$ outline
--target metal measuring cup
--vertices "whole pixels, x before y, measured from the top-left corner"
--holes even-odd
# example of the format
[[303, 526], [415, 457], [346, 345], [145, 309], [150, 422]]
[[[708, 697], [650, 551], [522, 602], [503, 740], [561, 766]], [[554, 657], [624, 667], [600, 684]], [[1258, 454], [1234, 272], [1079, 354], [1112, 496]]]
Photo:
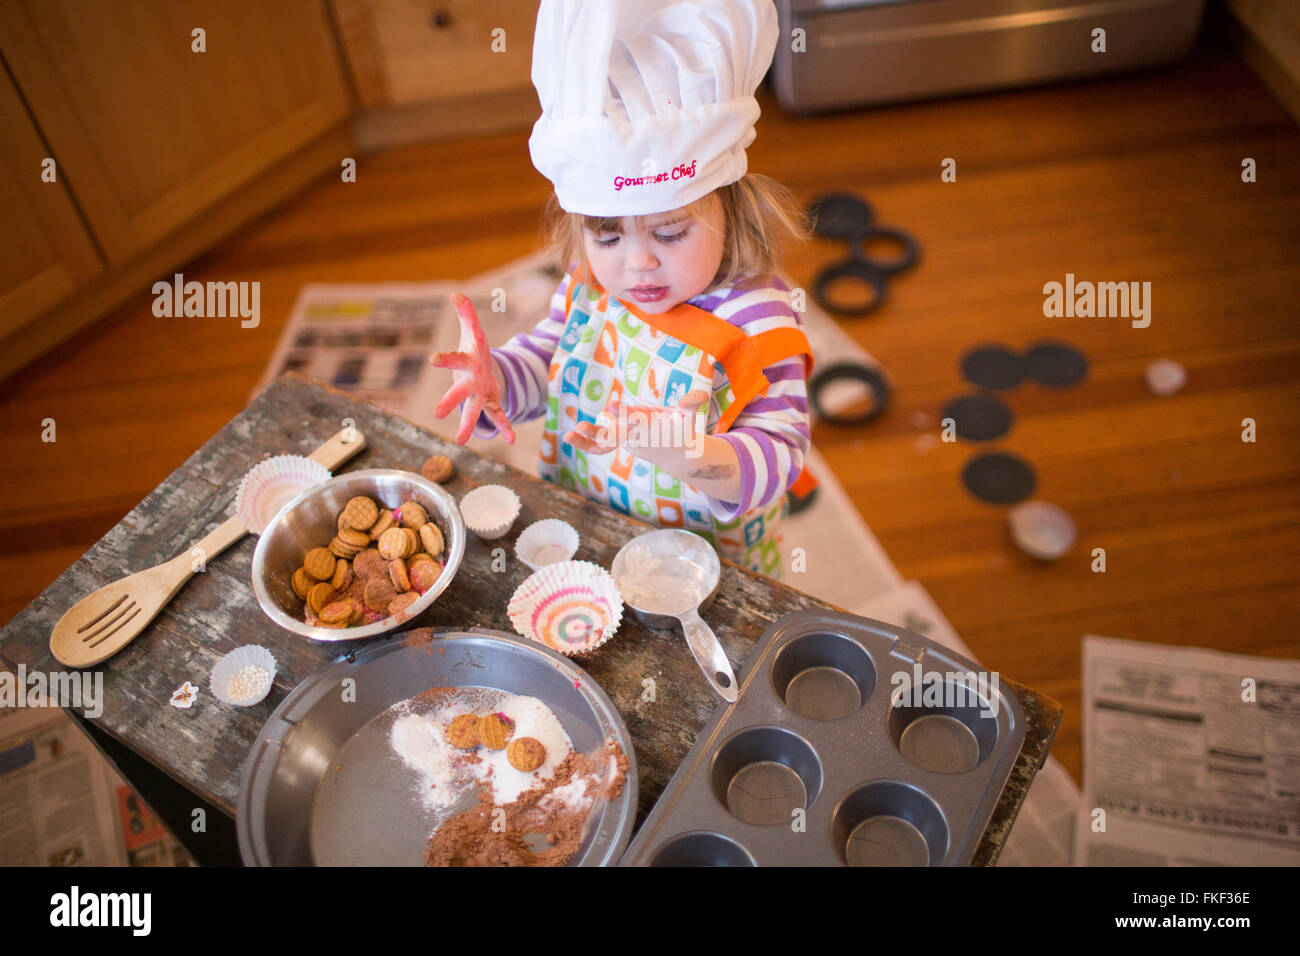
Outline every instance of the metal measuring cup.
[[[727, 657], [710, 627], [701, 618], [699, 612], [710, 605], [716, 593], [720, 577], [720, 561], [714, 549], [699, 535], [681, 529], [664, 529], [644, 533], [627, 542], [615, 556], [610, 569], [625, 603], [642, 623], [654, 629], [673, 629], [680, 624], [690, 649], [710, 685], [726, 701], [735, 703], [738, 694], [735, 676]], [[680, 583], [676, 602], [670, 595], [650, 606], [639, 606], [627, 596], [638, 593], [635, 560], [628, 555], [641, 549], [660, 562], [661, 573], [676, 578]]]

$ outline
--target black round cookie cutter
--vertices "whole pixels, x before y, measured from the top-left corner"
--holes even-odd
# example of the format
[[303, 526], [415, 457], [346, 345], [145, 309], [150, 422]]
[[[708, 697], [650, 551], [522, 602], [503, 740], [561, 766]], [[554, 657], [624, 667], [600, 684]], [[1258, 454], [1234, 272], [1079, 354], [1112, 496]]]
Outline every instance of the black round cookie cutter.
[[[874, 225], [874, 208], [863, 199], [850, 193], [829, 193], [816, 198], [809, 204], [808, 213], [814, 234], [823, 238], [843, 240], [848, 243], [848, 257], [824, 268], [814, 280], [813, 294], [816, 301], [829, 312], [849, 316], [863, 316], [875, 311], [887, 299], [888, 279], [914, 266], [919, 257], [919, 247], [914, 237], [902, 229]], [[843, 280], [855, 280], [864, 284], [871, 292], [871, 298], [862, 304], [835, 302], [829, 291], [832, 285]], [[891, 259], [871, 255], [870, 247], [882, 241], [896, 244], [901, 251]]]
[[[857, 362], [839, 361], [815, 370], [808, 383], [808, 397], [810, 405], [821, 419], [835, 425], [848, 426], [865, 424], [879, 417], [888, 405], [892, 390], [883, 374], [877, 369]], [[843, 414], [834, 412], [826, 408], [821, 401], [822, 392], [835, 381], [852, 380], [865, 384], [874, 397], [866, 412], [854, 414]]]

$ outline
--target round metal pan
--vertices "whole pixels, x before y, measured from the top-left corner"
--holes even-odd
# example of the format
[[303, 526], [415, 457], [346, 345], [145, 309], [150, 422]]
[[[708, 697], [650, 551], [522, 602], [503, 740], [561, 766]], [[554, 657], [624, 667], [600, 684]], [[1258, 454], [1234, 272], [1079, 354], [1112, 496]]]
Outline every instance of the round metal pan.
[[341, 661], [303, 681], [276, 707], [244, 764], [237, 807], [237, 828], [241, 855], [246, 865], [421, 865], [434, 822], [419, 801], [411, 772], [390, 750], [386, 710], [435, 686], [480, 687], [536, 697], [554, 712], [578, 752], [596, 756], [609, 738], [620, 745], [630, 764], [622, 791], [611, 801], [593, 808], [584, 845], [569, 865], [614, 865], [628, 843], [636, 814], [637, 778], [634, 749], [621, 717], [596, 681], [567, 658], [527, 640], [494, 630], [437, 628], [431, 641], [408, 645], [401, 635], [356, 652], [354, 661]]

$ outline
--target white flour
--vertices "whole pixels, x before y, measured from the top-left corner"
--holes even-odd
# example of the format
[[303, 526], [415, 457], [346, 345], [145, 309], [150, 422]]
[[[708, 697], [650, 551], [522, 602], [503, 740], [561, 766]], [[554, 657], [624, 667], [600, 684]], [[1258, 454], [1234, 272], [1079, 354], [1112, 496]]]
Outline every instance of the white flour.
[[[572, 751], [572, 743], [556, 715], [537, 698], [481, 688], [465, 688], [437, 699], [428, 713], [417, 713], [415, 701], [406, 701], [396, 706], [398, 713], [390, 737], [393, 750], [417, 776], [417, 782], [425, 807], [434, 812], [445, 810], [482, 785], [491, 788], [493, 803], [500, 805], [514, 801], [524, 791], [554, 775], [555, 769]], [[542, 766], [526, 774], [509, 765], [505, 749], [496, 751], [480, 746], [469, 752], [456, 749], [445, 740], [445, 729], [452, 719], [467, 712], [483, 716], [498, 711], [515, 723], [511, 739], [528, 736], [538, 740], [547, 751]]]
[[626, 553], [622, 572], [618, 582], [620, 591], [627, 602], [640, 609], [656, 613], [681, 614], [700, 604], [707, 595], [703, 571], [690, 561], [659, 558], [645, 547], [636, 547]]

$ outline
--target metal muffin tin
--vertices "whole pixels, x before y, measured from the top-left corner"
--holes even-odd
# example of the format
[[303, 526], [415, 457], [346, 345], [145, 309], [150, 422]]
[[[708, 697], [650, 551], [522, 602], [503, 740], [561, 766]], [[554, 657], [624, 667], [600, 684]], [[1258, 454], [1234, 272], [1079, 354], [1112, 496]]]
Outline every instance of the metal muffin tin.
[[[280, 703], [263, 728], [244, 765], [236, 817], [240, 851], [245, 865], [421, 865], [434, 824], [414, 794], [412, 774], [392, 755], [388, 737], [389, 708], [432, 687], [480, 687], [537, 697], [555, 713], [578, 752], [597, 755], [610, 738], [620, 745], [630, 764], [621, 793], [592, 810], [583, 846], [570, 866], [612, 865], [628, 843], [635, 815], [638, 784], [633, 744], [621, 717], [602, 689], [573, 661], [530, 641], [486, 628], [435, 628], [430, 642], [408, 643], [403, 634], [372, 645], [304, 680]], [[345, 677], [355, 680], [355, 702], [345, 702], [339, 690]]]
[[1024, 741], [1025, 719], [1018, 699], [1004, 692], [976, 664], [906, 629], [843, 613], [813, 609], [785, 616], [769, 626], [742, 668], [740, 699], [714, 713], [619, 863], [625, 866], [737, 866], [964, 865], [971, 860]]

